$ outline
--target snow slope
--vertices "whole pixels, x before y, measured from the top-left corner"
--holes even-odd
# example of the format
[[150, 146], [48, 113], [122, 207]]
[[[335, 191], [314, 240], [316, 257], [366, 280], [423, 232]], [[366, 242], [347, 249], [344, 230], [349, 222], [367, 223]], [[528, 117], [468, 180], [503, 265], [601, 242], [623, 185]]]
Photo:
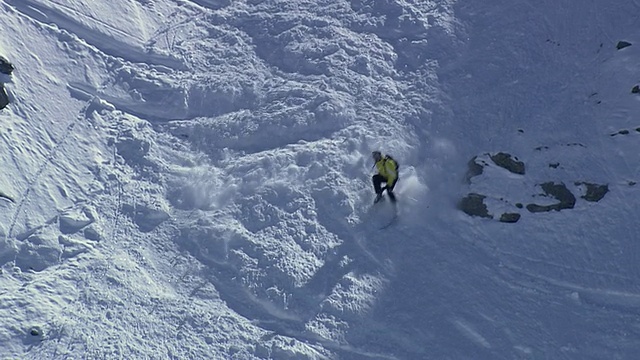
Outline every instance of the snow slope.
[[[122, 0], [89, 2], [70, 0], [0, 0], [0, 53], [15, 65], [14, 75], [1, 77], [12, 101], [0, 114], [0, 192], [14, 200], [0, 200], [0, 359], [634, 359], [638, 352], [640, 289], [636, 225], [638, 168], [638, 95], [630, 92], [639, 80], [640, 33], [634, 28], [640, 16], [640, 4], [634, 1], [452, 1], [314, 1]], [[370, 151], [378, 148], [401, 162], [399, 220], [385, 229], [393, 211], [388, 202], [372, 208]], [[483, 197], [486, 217], [469, 216], [455, 206], [470, 193]], [[492, 160], [500, 152], [523, 163], [524, 173], [512, 172]], [[519, 215], [516, 223], [497, 222], [504, 213]], [[593, 199], [592, 188], [607, 188], [605, 196]], [[629, 41], [633, 46], [616, 50], [619, 40]], [[561, 211], [537, 211], [560, 204]]]

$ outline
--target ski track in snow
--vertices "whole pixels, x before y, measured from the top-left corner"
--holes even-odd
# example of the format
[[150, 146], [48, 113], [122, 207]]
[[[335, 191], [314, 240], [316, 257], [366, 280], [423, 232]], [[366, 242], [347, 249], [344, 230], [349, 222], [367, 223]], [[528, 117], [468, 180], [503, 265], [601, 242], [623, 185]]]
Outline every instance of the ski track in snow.
[[[636, 65], [640, 35], [632, 29], [640, 13], [640, 3], [617, 1], [608, 6], [592, 0], [583, 4], [521, 1], [506, 7], [502, 2], [440, 1], [233, 1], [222, 0], [97, 2], [38, 0], [3, 0], [0, 21], [9, 38], [0, 40], [0, 51], [18, 66], [6, 85], [13, 102], [1, 112], [5, 174], [0, 176], [0, 194], [10, 194], [16, 203], [3, 202], [0, 217], [0, 315], [8, 320], [0, 329], [0, 357], [33, 359], [94, 358], [364, 359], [538, 359], [629, 358], [639, 352], [637, 317], [640, 301], [635, 223], [637, 167], [637, 100], [629, 92], [640, 72]], [[392, 153], [401, 163], [398, 218], [390, 223], [387, 202], [371, 207], [370, 150]], [[562, 183], [576, 199], [573, 208], [541, 213], [528, 212], [521, 204], [551, 205], [558, 199], [540, 192], [544, 182]], [[458, 194], [485, 193], [491, 218], [470, 217], [454, 209]], [[501, 151], [513, 153], [526, 164], [526, 174], [514, 174], [492, 163], [490, 155]], [[585, 199], [586, 183], [608, 184], [609, 192], [598, 202]], [[484, 165], [483, 172], [463, 184], [466, 163], [475, 155]], [[523, 215], [515, 225], [494, 221], [503, 210]], [[622, 37], [636, 44], [617, 52], [615, 42]]]
[[[25, 202], [29, 201], [29, 194], [33, 191], [33, 187], [39, 179], [41, 175], [55, 160], [57, 156], [58, 150], [60, 147], [64, 146], [66, 140], [69, 136], [80, 119], [78, 118], [72, 121], [67, 127], [61, 139], [58, 140], [45, 157], [44, 161], [38, 168], [32, 179], [28, 181], [26, 190], [23, 191], [18, 197], [17, 205], [16, 205], [14, 213], [11, 219], [9, 230], [6, 237], [12, 238], [13, 234], [14, 228], [23, 208]], [[15, 236], [19, 239], [24, 239], [36, 229], [32, 230], [28, 230], [27, 234], [19, 234]]]

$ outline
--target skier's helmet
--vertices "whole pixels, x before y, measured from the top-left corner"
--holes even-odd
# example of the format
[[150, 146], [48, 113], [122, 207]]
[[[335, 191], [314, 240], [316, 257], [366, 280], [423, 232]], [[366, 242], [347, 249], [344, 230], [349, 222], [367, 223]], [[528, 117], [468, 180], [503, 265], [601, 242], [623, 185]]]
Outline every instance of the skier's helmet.
[[378, 161], [382, 159], [382, 155], [380, 151], [373, 151], [372, 154], [373, 159], [376, 161]]

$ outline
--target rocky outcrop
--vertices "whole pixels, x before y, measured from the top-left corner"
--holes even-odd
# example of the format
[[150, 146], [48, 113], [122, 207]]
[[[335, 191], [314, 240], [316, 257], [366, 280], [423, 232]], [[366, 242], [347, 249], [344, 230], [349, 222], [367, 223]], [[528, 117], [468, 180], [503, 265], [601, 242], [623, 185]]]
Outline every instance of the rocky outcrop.
[[474, 156], [468, 163], [468, 168], [465, 177], [467, 183], [470, 183], [471, 178], [482, 175], [485, 167], [489, 166], [490, 162], [514, 174], [523, 175], [525, 174], [525, 164], [516, 157], [515, 157], [510, 154], [502, 152], [499, 152], [494, 154], [486, 153], [481, 156]]
[[15, 69], [13, 65], [4, 57], [0, 55], [0, 73], [6, 74], [7, 75], [11, 75], [14, 69]]
[[[14, 67], [7, 59], [0, 55], [0, 73], [8, 75], [11, 75], [14, 69]], [[5, 108], [9, 103], [9, 97], [4, 86], [2, 78], [0, 78], [0, 110]]]
[[[566, 183], [554, 180], [528, 185], [520, 176], [525, 176], [526, 165], [516, 157], [503, 151], [493, 154], [485, 154], [473, 157], [468, 163], [466, 179], [470, 189], [469, 193], [458, 202], [458, 209], [470, 216], [485, 218], [491, 218], [504, 223], [516, 223], [522, 218], [524, 208], [529, 213], [534, 213], [569, 210], [575, 208], [578, 201], [576, 194], [581, 194], [579, 198], [589, 202], [599, 202], [609, 191], [608, 185], [597, 184], [592, 182], [580, 181]], [[547, 172], [551, 169], [565, 170], [558, 161], [546, 161], [539, 171]], [[580, 144], [567, 144], [561, 146], [573, 149], [585, 147]], [[551, 149], [545, 146], [534, 149], [535, 151], [546, 152]], [[531, 202], [511, 201], [516, 199], [532, 198]], [[498, 167], [506, 170], [513, 174], [520, 175], [515, 177], [497, 169]], [[514, 188], [519, 189], [520, 193], [514, 192]], [[511, 189], [508, 195], [504, 189]], [[552, 199], [542, 201], [541, 198]], [[493, 166], [494, 170], [487, 170]], [[471, 178], [476, 178], [472, 183]]]
[[514, 223], [518, 221], [520, 219], [521, 215], [517, 213], [503, 213], [500, 218], [499, 221], [501, 222], [510, 223]]
[[470, 193], [465, 197], [458, 202], [458, 208], [467, 214], [471, 216], [475, 216], [487, 218], [493, 217], [489, 214], [487, 207], [484, 203], [485, 196], [478, 194], [474, 193]]
[[580, 186], [586, 186], [586, 193], [580, 197], [587, 201], [592, 202], [597, 202], [601, 200], [606, 194], [609, 190], [608, 185], [600, 185], [591, 183], [581, 182], [576, 182], [575, 185]]
[[475, 161], [479, 158], [476, 156], [471, 159], [468, 163], [468, 169], [466, 175], [466, 182], [469, 183], [471, 178], [482, 174], [483, 170], [483, 166]]
[[542, 183], [541, 186], [546, 196], [551, 196], [560, 202], [550, 205], [544, 205], [530, 204], [525, 207], [532, 213], [538, 212], [559, 211], [565, 209], [570, 209], [574, 208], [576, 201], [575, 197], [567, 188], [563, 183], [556, 184], [552, 182]]
[[619, 41], [616, 46], [616, 47], [618, 50], [631, 46], [632, 44], [626, 41]]
[[497, 165], [515, 174], [524, 175], [525, 173], [525, 166], [523, 162], [519, 161], [517, 157], [513, 157], [507, 153], [500, 152], [491, 156], [491, 160]]
[[0, 110], [5, 108], [9, 103], [9, 98], [7, 93], [4, 87], [4, 84], [0, 83]]

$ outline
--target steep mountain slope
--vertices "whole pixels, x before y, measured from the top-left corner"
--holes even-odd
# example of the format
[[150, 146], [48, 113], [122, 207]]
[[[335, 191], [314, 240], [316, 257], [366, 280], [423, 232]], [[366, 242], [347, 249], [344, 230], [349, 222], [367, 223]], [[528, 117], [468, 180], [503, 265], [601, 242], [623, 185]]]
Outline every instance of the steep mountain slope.
[[[0, 3], [1, 53], [15, 65], [14, 74], [1, 77], [12, 102], [1, 112], [0, 179], [0, 294], [0, 357], [34, 359], [95, 358], [204, 359], [631, 359], [637, 352], [638, 270], [635, 222], [638, 173], [636, 144], [638, 95], [631, 92], [638, 80], [639, 33], [632, 29], [640, 14], [636, 2], [562, 2], [380, 1], [119, 1], [5, 0]], [[370, 150], [392, 153], [401, 163], [399, 220], [387, 227], [394, 209], [387, 202], [372, 208]], [[618, 40], [630, 41], [631, 46], [616, 50]]]

